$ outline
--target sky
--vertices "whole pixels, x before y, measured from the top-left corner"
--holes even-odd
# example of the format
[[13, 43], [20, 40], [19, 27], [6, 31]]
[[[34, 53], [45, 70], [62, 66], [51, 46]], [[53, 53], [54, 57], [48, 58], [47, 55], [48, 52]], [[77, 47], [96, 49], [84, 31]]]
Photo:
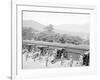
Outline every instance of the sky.
[[[73, 24], [78, 25], [80, 25], [81, 29], [80, 27], [81, 30], [79, 31], [80, 30], [75, 30], [79, 32], [83, 30], [81, 28], [83, 28], [84, 29], [83, 32], [89, 32], [90, 17], [90, 15], [78, 14], [70, 14], [56, 13], [52, 13], [38, 12], [23, 12], [23, 20], [33, 20], [38, 22], [44, 25], [46, 25], [53, 24], [55, 29], [58, 29], [63, 31], [63, 29], [64, 31], [66, 27], [64, 25], [64, 28], [60, 27], [60, 25], [72, 24], [73, 26]], [[76, 26], [74, 26], [73, 30], [74, 30]]]

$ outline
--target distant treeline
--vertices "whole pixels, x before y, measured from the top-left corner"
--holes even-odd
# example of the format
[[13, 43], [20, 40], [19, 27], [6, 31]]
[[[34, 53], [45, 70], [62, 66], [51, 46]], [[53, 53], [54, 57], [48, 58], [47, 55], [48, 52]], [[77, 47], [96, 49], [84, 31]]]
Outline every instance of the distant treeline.
[[40, 32], [32, 28], [28, 27], [23, 27], [22, 36], [23, 40], [34, 40], [39, 41], [52, 42], [64, 43], [75, 44], [76, 45], [85, 44], [89, 45], [89, 39], [85, 40], [78, 36], [74, 36], [66, 34], [55, 33], [54, 30], [53, 26], [51, 23], [49, 26], [45, 27], [44, 31]]

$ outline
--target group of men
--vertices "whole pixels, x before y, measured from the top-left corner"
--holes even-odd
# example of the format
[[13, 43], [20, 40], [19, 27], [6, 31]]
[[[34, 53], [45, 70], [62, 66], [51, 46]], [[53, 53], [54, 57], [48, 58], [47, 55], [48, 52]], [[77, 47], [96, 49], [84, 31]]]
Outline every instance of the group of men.
[[[72, 66], [73, 63], [73, 56], [68, 57], [68, 53], [67, 50], [65, 48], [60, 48], [60, 49], [59, 48], [56, 48], [56, 49], [51, 49], [47, 47], [36, 47], [37, 49], [36, 50], [39, 50], [40, 53], [36, 54], [34, 59], [40, 56], [47, 56], [47, 58], [46, 58], [46, 66], [49, 66], [47, 64], [48, 63], [48, 58], [53, 55], [54, 56], [54, 59], [51, 61], [52, 64], [56, 63], [58, 61], [60, 60], [61, 61], [61, 65], [64, 60], [70, 60], [71, 62], [70, 66]], [[91, 56], [89, 55], [89, 51], [85, 52], [83, 55], [80, 55], [80, 58], [82, 58], [80, 60], [81, 61], [81, 66], [89, 66], [89, 56]], [[32, 49], [30, 45], [27, 50], [27, 53], [34, 51]], [[55, 53], [53, 53], [54, 50], [56, 50]], [[34, 53], [31, 53], [34, 54]], [[54, 54], [56, 54], [54, 55]], [[50, 52], [51, 51], [51, 52]]]

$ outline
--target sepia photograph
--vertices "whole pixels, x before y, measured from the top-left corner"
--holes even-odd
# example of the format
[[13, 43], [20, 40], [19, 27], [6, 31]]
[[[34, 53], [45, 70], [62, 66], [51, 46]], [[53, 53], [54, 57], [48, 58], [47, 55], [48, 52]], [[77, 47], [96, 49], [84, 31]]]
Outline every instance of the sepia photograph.
[[36, 11], [32, 10], [34, 11], [23, 11], [22, 16], [22, 68], [25, 69], [33, 69], [52, 68], [59, 68], [78, 67], [86, 67], [90, 66], [90, 27], [90, 14], [81, 13], [83, 14], [73, 12], [73, 13], [62, 12], [44, 11]]

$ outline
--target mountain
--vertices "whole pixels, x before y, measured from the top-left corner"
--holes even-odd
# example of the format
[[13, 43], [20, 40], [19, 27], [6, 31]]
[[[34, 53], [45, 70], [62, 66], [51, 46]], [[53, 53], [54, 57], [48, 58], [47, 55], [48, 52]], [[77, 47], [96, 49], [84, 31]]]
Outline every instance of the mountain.
[[30, 27], [34, 29], [35, 30], [39, 31], [43, 31], [45, 27], [45, 25], [39, 23], [33, 20], [23, 20], [23, 27]]
[[56, 30], [55, 28], [55, 32], [63, 34], [68, 34], [74, 36], [78, 36], [84, 39], [87, 39], [89, 36], [89, 24], [61, 24], [63, 25], [59, 25], [55, 26]]
[[[78, 36], [84, 39], [87, 39], [89, 36], [89, 24], [60, 24], [62, 25], [53, 26], [54, 28], [54, 30], [56, 33], [67, 34], [74, 36]], [[47, 25], [40, 24], [40, 23], [33, 20], [23, 20], [23, 27], [30, 27], [37, 31], [42, 32], [40, 31], [44, 31], [44, 29]]]
[[59, 25], [55, 26], [56, 30], [61, 31], [64, 33], [69, 32], [84, 33], [89, 33], [89, 24], [61, 24], [63, 25]]

